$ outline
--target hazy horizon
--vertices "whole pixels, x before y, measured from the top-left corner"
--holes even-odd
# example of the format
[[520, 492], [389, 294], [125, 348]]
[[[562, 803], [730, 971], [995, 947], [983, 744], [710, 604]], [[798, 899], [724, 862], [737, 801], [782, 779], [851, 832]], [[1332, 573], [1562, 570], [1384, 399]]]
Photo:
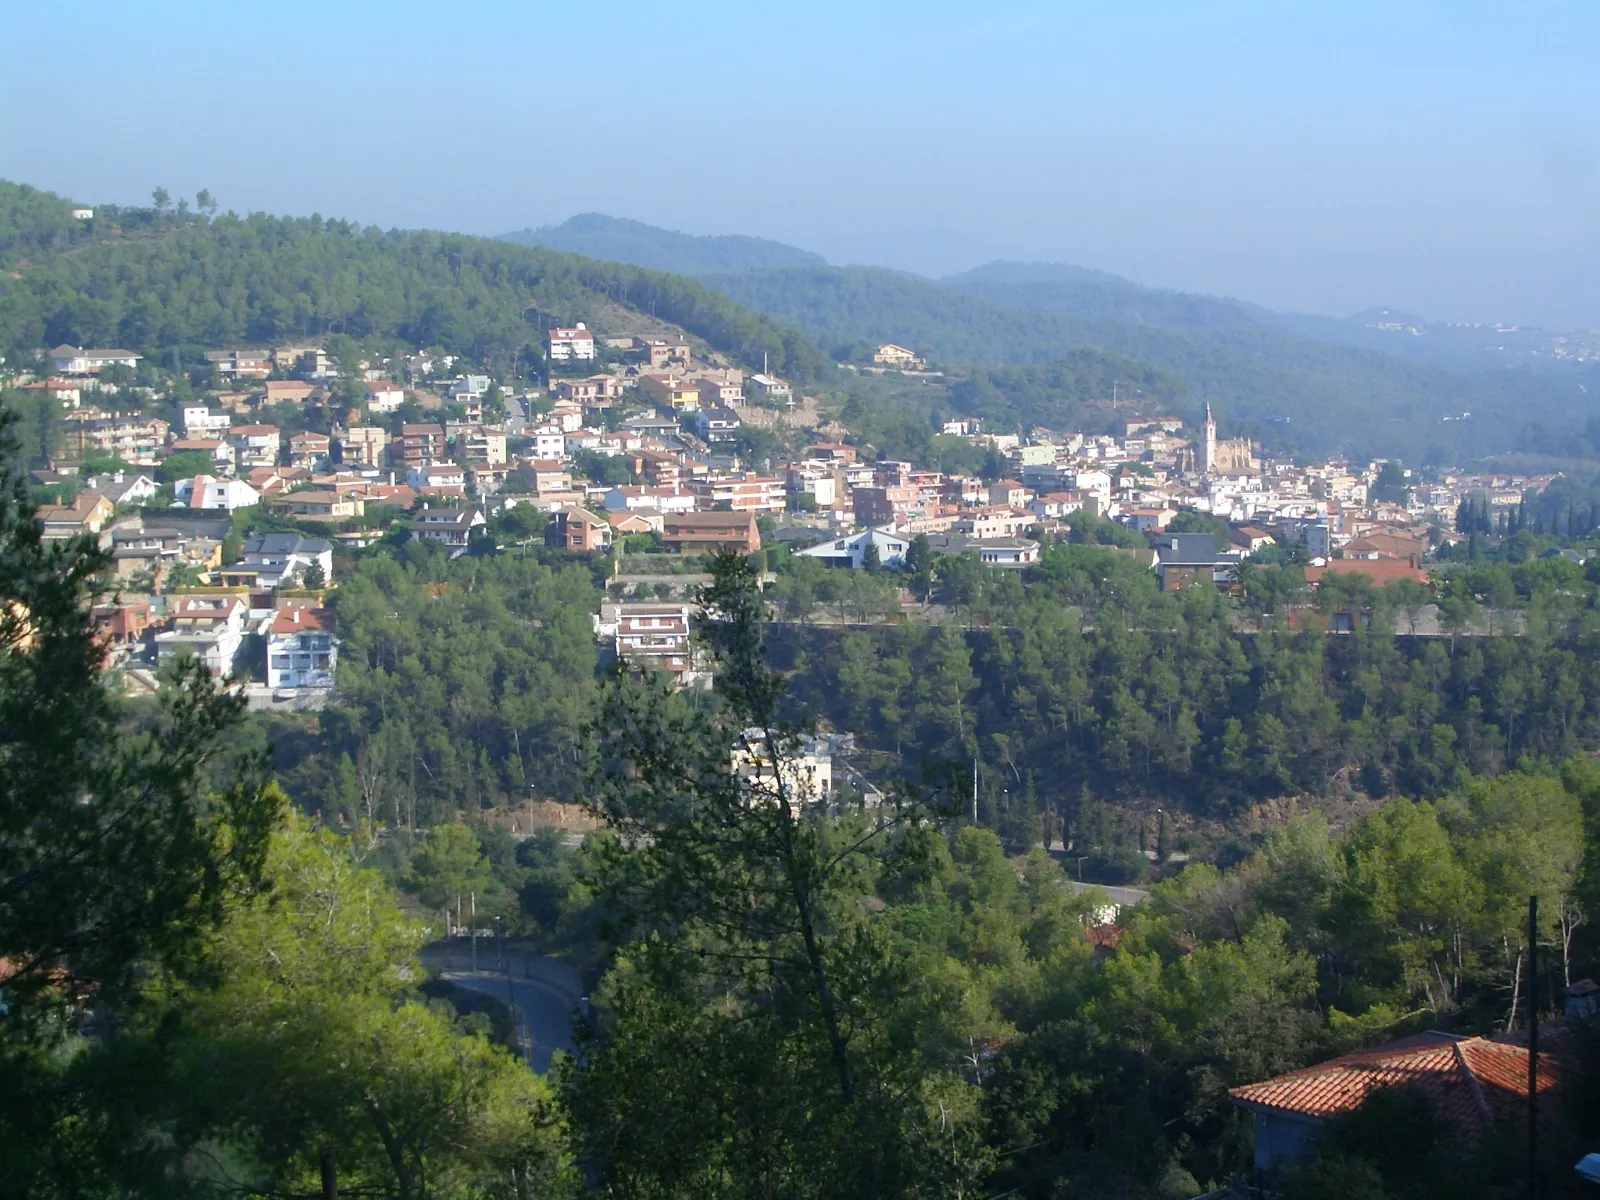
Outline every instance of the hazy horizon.
[[1338, 317], [1383, 304], [1442, 321], [1505, 321], [1559, 329], [1600, 328], [1600, 84], [1583, 59], [1600, 27], [1600, 6], [1545, 1], [1509, 10], [1483, 3], [1345, 4], [1325, 10], [1260, 2], [1144, 3], [1105, 13], [1085, 4], [1013, 6], [984, 17], [950, 4], [746, 8], [706, 2], [671, 10], [624, 3], [575, 22], [488, 1], [436, 8], [276, 5], [270, 24], [249, 12], [178, 3], [132, 9], [91, 0], [67, 10], [14, 13], [16, 45], [72, 45], [72, 88], [61, 87], [59, 55], [27, 56], [0, 80], [0, 175], [90, 202], [145, 203], [157, 183], [182, 196], [209, 187], [224, 208], [347, 217], [367, 223], [494, 235], [596, 211], [696, 234], [743, 233], [790, 243], [830, 259], [943, 275], [999, 258], [1074, 263], [1149, 284]]

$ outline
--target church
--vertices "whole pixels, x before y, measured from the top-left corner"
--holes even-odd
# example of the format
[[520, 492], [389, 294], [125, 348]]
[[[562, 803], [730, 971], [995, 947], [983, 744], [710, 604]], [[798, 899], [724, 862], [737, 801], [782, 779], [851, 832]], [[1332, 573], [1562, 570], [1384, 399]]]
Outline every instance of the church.
[[1246, 438], [1219, 440], [1217, 436], [1217, 426], [1209, 401], [1206, 406], [1203, 434], [1197, 449], [1197, 473], [1208, 477], [1218, 475], [1242, 475], [1258, 473], [1261, 468], [1256, 446]]

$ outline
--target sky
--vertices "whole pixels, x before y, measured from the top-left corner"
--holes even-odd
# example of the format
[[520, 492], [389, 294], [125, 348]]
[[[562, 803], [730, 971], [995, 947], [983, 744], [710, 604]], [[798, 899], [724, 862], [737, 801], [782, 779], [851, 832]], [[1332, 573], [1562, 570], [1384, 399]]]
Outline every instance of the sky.
[[1600, 328], [1600, 0], [1186, 0], [1062, 0], [1048, 4], [880, 0], [574, 4], [500, 0], [230, 3], [10, 0], [5, 19], [11, 54], [0, 78], [0, 175], [92, 203], [145, 203], [156, 184], [183, 196], [208, 187], [226, 209], [341, 216], [387, 227], [429, 227], [492, 235], [598, 210], [694, 233], [748, 233], [780, 239], [846, 261], [943, 275], [996, 258], [1079, 263], [1157, 286], [1234, 296], [1280, 309], [1340, 315], [1383, 304], [1437, 319]]

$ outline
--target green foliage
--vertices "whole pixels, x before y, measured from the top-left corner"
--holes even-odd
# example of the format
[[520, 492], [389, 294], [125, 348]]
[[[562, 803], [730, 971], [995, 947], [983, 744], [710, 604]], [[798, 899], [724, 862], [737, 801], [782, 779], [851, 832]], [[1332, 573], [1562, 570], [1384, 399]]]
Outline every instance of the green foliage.
[[160, 463], [156, 470], [157, 481], [164, 483], [172, 483], [199, 475], [213, 473], [216, 469], [216, 462], [209, 454], [198, 452], [187, 452], [172, 455]]
[[21, 1195], [67, 1194], [97, 1167], [91, 1159], [107, 1121], [76, 1061], [75, 1010], [85, 996], [107, 1009], [122, 1003], [151, 972], [186, 968], [195, 942], [260, 885], [268, 835], [283, 801], [247, 756], [240, 771], [218, 765], [243, 703], [217, 688], [198, 664], [184, 663], [172, 673], [158, 701], [131, 720], [100, 681], [107, 651], [88, 614], [109, 556], [90, 539], [43, 544], [10, 432], [10, 414], [0, 413], [0, 769], [0, 1059], [8, 1084], [0, 1105], [0, 1192]]
[[455, 814], [532, 796], [568, 798], [577, 785], [576, 744], [592, 693], [597, 651], [589, 619], [599, 600], [590, 570], [563, 560], [554, 569], [518, 552], [448, 559], [429, 546], [409, 542], [396, 553], [382, 552], [362, 558], [330, 597], [341, 635], [338, 690], [315, 743], [285, 762], [285, 786], [307, 808], [320, 805], [341, 756], [349, 756], [360, 786], [339, 802], [343, 817], [413, 827], [451, 821]]
[[763, 238], [734, 235], [697, 236], [673, 232], [632, 220], [593, 213], [575, 215], [561, 224], [501, 235], [503, 240], [527, 246], [540, 246], [589, 258], [628, 263], [656, 270], [690, 275], [796, 265], [823, 265], [821, 256]]
[[215, 1140], [247, 1163], [251, 1186], [277, 1193], [315, 1191], [330, 1165], [343, 1189], [402, 1197], [561, 1194], [574, 1184], [549, 1087], [503, 1050], [453, 1027], [447, 1015], [415, 995], [421, 929], [404, 918], [378, 876], [353, 862], [349, 844], [294, 823], [276, 837], [268, 867], [272, 896], [239, 910], [204, 946], [203, 963], [216, 986], [179, 986], [158, 997], [153, 1020], [166, 1019], [180, 1128], [189, 1136]]
[[108, 211], [92, 230], [71, 239], [72, 255], [49, 253], [63, 238], [52, 197], [0, 182], [0, 258], [16, 268], [21, 250], [34, 251], [20, 272], [0, 277], [0, 327], [8, 331], [8, 353], [63, 341], [156, 350], [182, 344], [252, 343], [331, 334], [393, 338], [413, 348], [438, 347], [484, 362], [538, 361], [545, 324], [594, 317], [609, 304], [628, 305], [674, 323], [749, 366], [768, 355], [772, 370], [804, 383], [828, 369], [822, 355], [801, 336], [748, 312], [697, 283], [652, 271], [458, 235], [380, 230], [335, 220], [221, 216], [213, 220], [164, 222], [161, 237], [148, 236], [136, 221]]
[[[935, 359], [947, 363], [1046, 363], [1083, 349], [1131, 361], [1158, 380], [1173, 379], [1189, 399], [1191, 415], [1206, 398], [1221, 406], [1229, 435], [1239, 432], [1265, 439], [1274, 450], [1318, 454], [1349, 448], [1352, 459], [1397, 454], [1420, 462], [1427, 453], [1462, 459], [1502, 451], [1532, 419], [1567, 425], [1582, 411], [1584, 393], [1568, 375], [1503, 369], [1459, 374], [1368, 348], [1320, 340], [1328, 331], [1298, 332], [1291, 319], [1260, 320], [1236, 304], [1227, 319], [1212, 319], [1227, 303], [1142, 290], [1131, 310], [1122, 300], [1085, 305], [1056, 281], [958, 279], [944, 283], [876, 268], [795, 267], [708, 276], [705, 281], [742, 304], [797, 326], [824, 345], [890, 341], [909, 346], [926, 345]], [[1154, 322], [1144, 314], [1198, 300], [1212, 307], [1205, 318]], [[1467, 409], [1474, 419], [1439, 423]], [[1160, 393], [1136, 380], [1133, 386]]]

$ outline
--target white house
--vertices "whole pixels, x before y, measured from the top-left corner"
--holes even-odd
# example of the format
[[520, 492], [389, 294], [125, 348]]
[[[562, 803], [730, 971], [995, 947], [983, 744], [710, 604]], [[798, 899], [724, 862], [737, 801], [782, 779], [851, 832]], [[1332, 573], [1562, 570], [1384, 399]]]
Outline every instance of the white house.
[[691, 492], [677, 488], [630, 485], [615, 486], [605, 494], [601, 504], [607, 512], [620, 512], [641, 509], [654, 509], [664, 514], [686, 514], [696, 511], [697, 497]]
[[398, 411], [404, 401], [404, 390], [399, 384], [385, 381], [376, 381], [368, 384], [365, 393], [366, 403], [368, 411], [374, 413], [392, 413]]
[[249, 607], [237, 596], [200, 595], [176, 597], [170, 629], [155, 636], [158, 665], [163, 665], [175, 658], [190, 654], [199, 658], [213, 676], [222, 677], [231, 674], [246, 631]]
[[595, 338], [582, 321], [571, 328], [553, 328], [548, 331], [548, 356], [552, 361], [571, 360], [593, 360], [596, 356]]
[[242, 568], [258, 571], [257, 584], [267, 588], [276, 588], [285, 582], [302, 581], [305, 573], [313, 564], [321, 568], [325, 583], [333, 579], [332, 543], [324, 539], [277, 533], [259, 535], [244, 543], [242, 550]]
[[273, 689], [333, 689], [337, 660], [337, 640], [332, 631], [332, 614], [325, 610], [295, 608], [279, 610], [267, 630], [267, 684]]
[[435, 542], [445, 547], [453, 557], [464, 553], [472, 537], [472, 530], [486, 524], [483, 514], [476, 509], [462, 509], [450, 508], [432, 509], [426, 507], [413, 518], [412, 534], [419, 540]]
[[903, 567], [911, 539], [891, 525], [885, 525], [841, 537], [800, 551], [801, 555], [821, 559], [826, 565], [860, 569], [864, 568], [867, 546], [876, 546], [881, 566]]
[[427, 487], [466, 487], [466, 469], [460, 465], [445, 462], [410, 468], [407, 473], [407, 482], [411, 487], [419, 489]]
[[445, 398], [454, 403], [468, 403], [479, 400], [486, 394], [490, 386], [490, 378], [485, 375], [469, 375], [463, 376], [452, 383], [447, 390]]
[[123, 366], [133, 369], [141, 359], [141, 355], [122, 349], [89, 349], [63, 344], [50, 351], [51, 369], [56, 373], [77, 375], [97, 374], [107, 366]]
[[226, 437], [232, 423], [231, 417], [229, 413], [211, 408], [204, 404], [186, 404], [181, 407], [181, 415], [186, 437], [196, 439], [218, 439]]
[[174, 487], [174, 507], [184, 507], [194, 510], [223, 510], [229, 512], [259, 504], [261, 495], [246, 483], [235, 479], [221, 479], [208, 475], [198, 475], [191, 479], [179, 480]]
[[566, 434], [559, 425], [545, 424], [530, 430], [533, 458], [543, 460], [560, 460], [566, 456]]

